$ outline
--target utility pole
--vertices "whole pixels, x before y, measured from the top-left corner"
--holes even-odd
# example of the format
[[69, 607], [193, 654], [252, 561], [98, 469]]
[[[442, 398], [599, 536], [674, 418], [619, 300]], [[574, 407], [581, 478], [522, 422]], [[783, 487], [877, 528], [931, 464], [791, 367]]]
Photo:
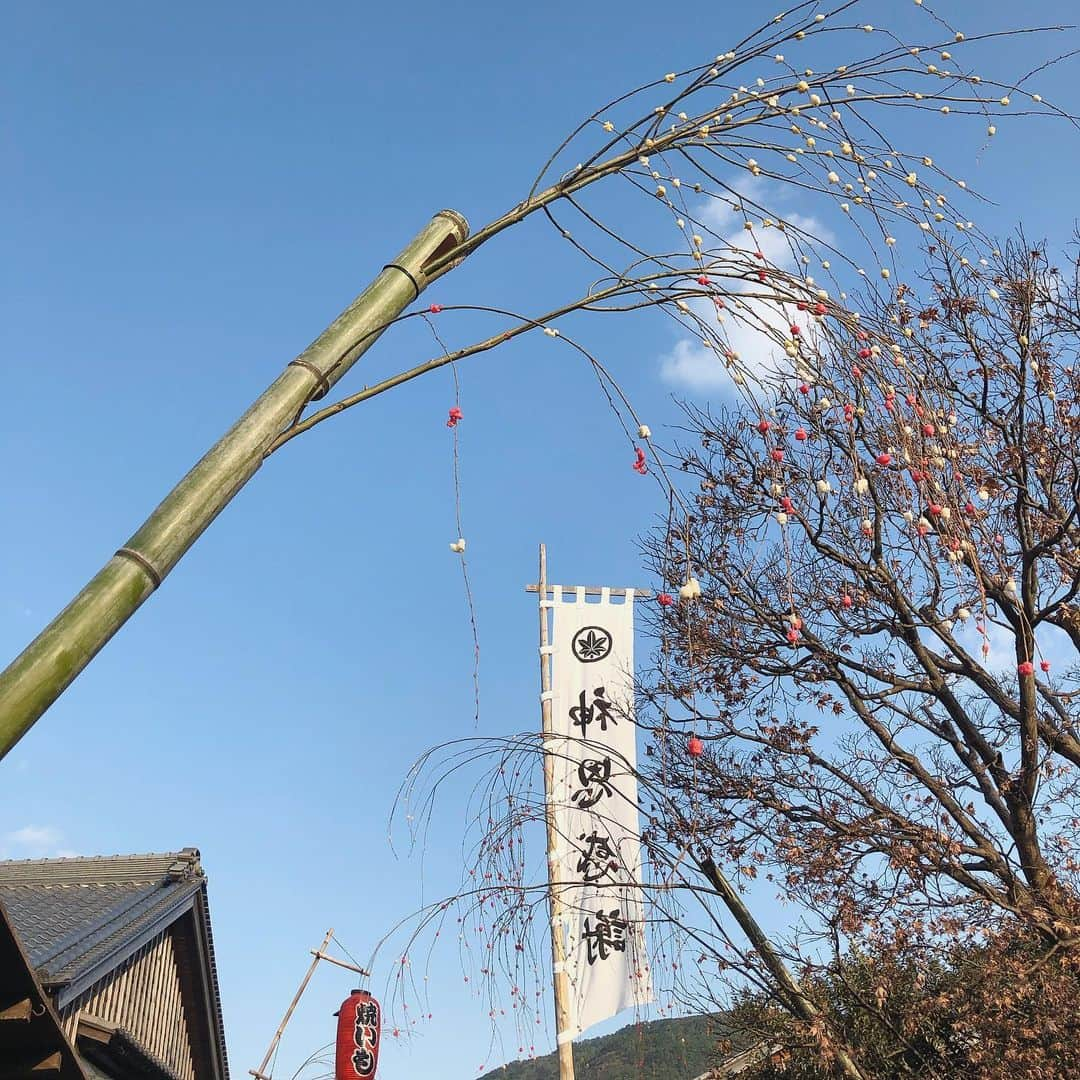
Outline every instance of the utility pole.
[[469, 237], [466, 219], [453, 210], [440, 211], [332, 324], [301, 355], [294, 360], [160, 504], [142, 526], [28, 647], [0, 675], [0, 758], [4, 757], [114, 634], [161, 583], [206, 528], [257, 471], [274, 441], [298, 418], [307, 404], [326, 395], [390, 324], [435, 279], [461, 262], [453, 253]]

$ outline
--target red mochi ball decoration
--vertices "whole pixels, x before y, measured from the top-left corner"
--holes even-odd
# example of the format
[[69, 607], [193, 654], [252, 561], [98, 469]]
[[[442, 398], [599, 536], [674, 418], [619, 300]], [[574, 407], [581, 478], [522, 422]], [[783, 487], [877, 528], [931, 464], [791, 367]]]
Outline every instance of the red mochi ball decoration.
[[704, 749], [704, 745], [702, 740], [696, 735], [692, 735], [688, 741], [687, 746], [687, 752], [690, 757], [696, 758], [702, 756]]

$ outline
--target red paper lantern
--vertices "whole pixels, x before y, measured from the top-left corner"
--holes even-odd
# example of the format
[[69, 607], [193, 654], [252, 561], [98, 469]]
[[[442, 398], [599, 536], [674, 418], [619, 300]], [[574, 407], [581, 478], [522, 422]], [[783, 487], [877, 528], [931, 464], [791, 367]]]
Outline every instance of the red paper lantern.
[[335, 1080], [374, 1080], [377, 1068], [381, 1033], [381, 1007], [368, 991], [355, 989], [342, 1004], [338, 1013]]

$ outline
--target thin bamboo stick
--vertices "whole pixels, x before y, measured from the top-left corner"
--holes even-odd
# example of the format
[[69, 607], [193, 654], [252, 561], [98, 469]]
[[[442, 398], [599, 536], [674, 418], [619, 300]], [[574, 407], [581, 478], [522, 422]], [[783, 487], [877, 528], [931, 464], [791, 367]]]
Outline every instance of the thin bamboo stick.
[[343, 961], [318, 950], [310, 950], [311, 954], [317, 958], [349, 970], [364, 977], [370, 977], [370, 972], [358, 966]]
[[333, 936], [333, 927], [327, 931], [322, 944], [314, 954], [314, 958], [274, 1035], [260, 1066], [256, 1069], [249, 1070], [249, 1074], [257, 1080], [270, 1080], [265, 1071], [283, 1034], [286, 1027], [320, 960], [320, 955], [327, 947]]
[[[587, 596], [594, 596], [601, 595], [606, 591], [611, 596], [624, 596], [631, 595], [637, 598], [650, 598], [654, 595], [651, 590], [619, 588], [607, 588], [599, 586], [560, 586], [549, 584], [545, 587], [548, 593], [557, 588], [561, 589], [564, 595], [574, 595], [579, 589]], [[524, 590], [528, 593], [542, 593], [539, 585], [527, 585]]]

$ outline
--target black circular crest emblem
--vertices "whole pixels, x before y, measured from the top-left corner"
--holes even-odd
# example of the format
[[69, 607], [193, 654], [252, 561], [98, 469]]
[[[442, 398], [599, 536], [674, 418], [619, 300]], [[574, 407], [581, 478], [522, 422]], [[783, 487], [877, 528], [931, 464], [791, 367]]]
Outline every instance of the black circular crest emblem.
[[604, 628], [597, 626], [586, 626], [579, 630], [572, 639], [572, 650], [575, 657], [583, 663], [590, 663], [603, 660], [610, 654], [613, 642], [611, 634]]

